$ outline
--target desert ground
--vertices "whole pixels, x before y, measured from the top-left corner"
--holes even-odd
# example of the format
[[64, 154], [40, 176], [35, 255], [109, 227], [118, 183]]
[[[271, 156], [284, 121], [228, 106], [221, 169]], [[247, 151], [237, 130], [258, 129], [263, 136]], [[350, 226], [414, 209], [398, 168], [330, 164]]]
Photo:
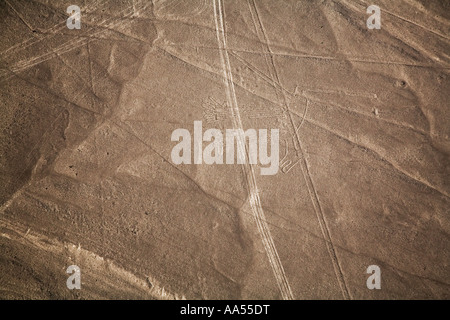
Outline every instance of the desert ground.
[[[450, 2], [445, 0], [289, 0], [96, 0], [52, 1], [1, 0], [0, 5], [1, 40], [0, 47], [0, 299], [450, 299]], [[261, 164], [173, 163], [171, 134], [181, 127], [193, 133], [195, 121], [202, 121], [203, 129], [279, 130], [279, 169], [274, 175], [260, 175]], [[67, 268], [73, 264], [80, 268], [81, 288], [69, 289]], [[368, 266], [380, 268], [381, 288], [368, 289]], [[380, 29], [367, 27], [369, 5], [380, 7]], [[68, 28], [69, 5], [78, 5], [80, 28]]]

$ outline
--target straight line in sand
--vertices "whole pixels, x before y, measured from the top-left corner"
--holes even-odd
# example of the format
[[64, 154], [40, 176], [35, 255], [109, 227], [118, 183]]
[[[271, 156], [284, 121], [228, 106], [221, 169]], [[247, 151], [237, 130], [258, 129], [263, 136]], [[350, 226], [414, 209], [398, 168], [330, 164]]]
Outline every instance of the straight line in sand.
[[[250, 195], [249, 197], [251, 209], [257, 224], [258, 230], [261, 235], [264, 247], [273, 271], [283, 299], [288, 300], [294, 299], [293, 294], [288, 281], [268, 226], [265, 217], [262, 207], [253, 166], [247, 160], [243, 167]], [[233, 125], [235, 129], [242, 129], [237, 140], [239, 152], [248, 159], [248, 153], [245, 147], [245, 141], [242, 133], [243, 128], [236, 96], [231, 68], [227, 47], [224, 20], [224, 12], [222, 0], [213, 0], [214, 13], [216, 32], [219, 47], [219, 51], [223, 69], [226, 88], [227, 102], [230, 107], [232, 115]]]

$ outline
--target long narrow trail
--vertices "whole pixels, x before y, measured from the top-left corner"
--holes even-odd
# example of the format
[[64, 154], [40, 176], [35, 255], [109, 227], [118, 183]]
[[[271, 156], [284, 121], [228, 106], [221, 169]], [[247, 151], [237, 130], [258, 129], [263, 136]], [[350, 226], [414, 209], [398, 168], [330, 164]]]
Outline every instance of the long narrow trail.
[[[260, 197], [256, 181], [254, 166], [247, 161], [244, 162], [243, 167], [249, 193], [250, 205], [260, 234], [262, 238], [263, 244], [283, 299], [288, 300], [294, 299], [292, 291], [287, 278], [268, 226], [266, 221], [264, 212], [262, 208]], [[244, 158], [248, 160], [248, 152], [245, 145], [245, 138], [243, 134], [243, 127], [236, 95], [228, 52], [224, 19], [224, 10], [222, 0], [213, 0], [214, 13], [216, 32], [220, 56], [223, 69], [226, 90], [227, 102], [230, 107], [234, 129], [239, 129], [238, 144], [238, 150]]]

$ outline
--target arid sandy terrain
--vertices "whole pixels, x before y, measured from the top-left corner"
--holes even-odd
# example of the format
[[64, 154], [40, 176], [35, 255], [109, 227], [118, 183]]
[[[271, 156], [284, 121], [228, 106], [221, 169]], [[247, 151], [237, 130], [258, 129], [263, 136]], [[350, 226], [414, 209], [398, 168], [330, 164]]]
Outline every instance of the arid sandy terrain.
[[[1, 0], [0, 5], [1, 40], [0, 45], [0, 299], [450, 299], [450, 2], [445, 0], [300, 0], [103, 0], [52, 1]], [[174, 164], [170, 155], [177, 142], [170, 139], [175, 129], [183, 128], [193, 133], [195, 121], [202, 121], [203, 129], [279, 129], [279, 171], [273, 175], [260, 175], [261, 164]], [[381, 289], [368, 289], [366, 269], [373, 264], [381, 269]], [[81, 269], [81, 289], [70, 290], [66, 284], [70, 264]], [[369, 29], [367, 7], [373, 4], [381, 8], [381, 29]], [[81, 28], [68, 29], [68, 5], [79, 5]]]

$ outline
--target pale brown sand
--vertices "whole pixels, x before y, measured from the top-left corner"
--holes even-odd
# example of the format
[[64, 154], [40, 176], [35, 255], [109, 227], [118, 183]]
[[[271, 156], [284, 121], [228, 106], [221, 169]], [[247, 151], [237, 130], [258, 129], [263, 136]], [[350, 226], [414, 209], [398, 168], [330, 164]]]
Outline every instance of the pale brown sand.
[[[81, 30], [66, 28], [66, 1], [0, 1], [0, 96], [1, 111], [0, 156], [0, 298], [66, 299], [133, 298], [164, 299], [182, 298], [207, 299], [450, 299], [450, 112], [449, 99], [450, 9], [448, 1], [353, 1], [203, 0], [187, 1], [86, 1], [81, 6]], [[280, 171], [274, 176], [260, 176], [258, 166], [226, 165], [173, 165], [171, 133], [178, 128], [192, 129], [195, 120], [203, 121], [203, 128], [280, 128]], [[66, 268], [73, 263], [81, 268], [82, 290], [68, 290]], [[381, 29], [368, 30], [366, 8], [373, 3], [381, 7]], [[368, 265], [381, 267], [381, 290], [369, 290], [366, 285]]]

